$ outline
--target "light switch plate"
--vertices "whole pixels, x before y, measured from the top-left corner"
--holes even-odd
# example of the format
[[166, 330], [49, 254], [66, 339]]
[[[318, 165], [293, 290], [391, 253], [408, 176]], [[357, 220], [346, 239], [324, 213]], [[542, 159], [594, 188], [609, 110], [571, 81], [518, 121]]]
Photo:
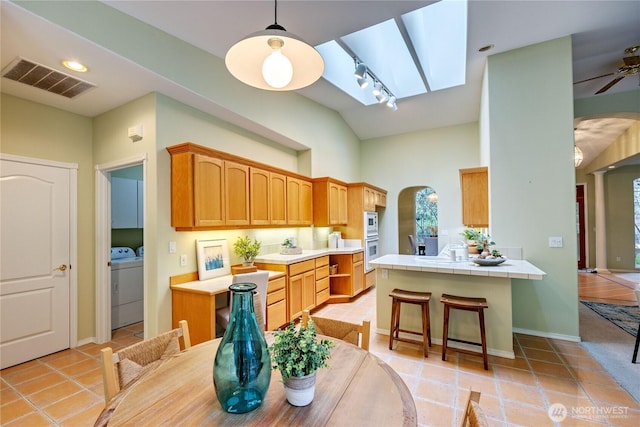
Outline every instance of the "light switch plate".
[[169, 244], [169, 253], [176, 253], [176, 242], [174, 241], [170, 241]]
[[563, 246], [563, 241], [562, 237], [549, 237], [548, 242], [549, 240], [549, 247], [554, 248], [562, 248]]
[[182, 254], [180, 257], [180, 266], [184, 267], [185, 266], [187, 265], [187, 256], [186, 254]]

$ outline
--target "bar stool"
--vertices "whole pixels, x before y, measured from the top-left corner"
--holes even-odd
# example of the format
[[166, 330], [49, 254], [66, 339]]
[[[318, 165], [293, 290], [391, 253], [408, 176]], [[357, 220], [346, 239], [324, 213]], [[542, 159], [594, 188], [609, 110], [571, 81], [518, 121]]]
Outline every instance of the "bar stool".
[[[440, 302], [444, 304], [444, 316], [442, 346], [442, 360], [446, 362], [447, 342], [452, 341], [481, 346], [483, 359], [484, 369], [488, 371], [488, 363], [485, 328], [484, 313], [484, 309], [489, 307], [485, 298], [474, 298], [457, 296], [442, 294]], [[450, 309], [454, 309], [478, 312], [481, 338], [481, 343], [473, 342], [448, 337], [449, 316]], [[454, 350], [463, 353], [475, 355], [479, 355], [478, 352], [455, 348]]]
[[[431, 346], [431, 335], [430, 324], [429, 305], [431, 296], [431, 292], [417, 292], [398, 289], [394, 289], [389, 295], [392, 299], [392, 307], [390, 333], [389, 349], [392, 350], [394, 340], [407, 342], [417, 344], [423, 345], [424, 356], [428, 358], [428, 346]], [[422, 329], [422, 333], [399, 328], [401, 306], [402, 303], [421, 305]], [[422, 341], [399, 337], [399, 332], [402, 332], [422, 336]]]

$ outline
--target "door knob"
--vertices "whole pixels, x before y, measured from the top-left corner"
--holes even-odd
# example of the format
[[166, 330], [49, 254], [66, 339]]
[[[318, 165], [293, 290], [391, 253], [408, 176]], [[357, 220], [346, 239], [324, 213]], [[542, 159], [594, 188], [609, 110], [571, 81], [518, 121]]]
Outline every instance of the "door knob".
[[54, 271], [58, 270], [60, 271], [64, 271], [68, 268], [67, 267], [65, 264], [61, 264], [61, 265], [53, 270]]

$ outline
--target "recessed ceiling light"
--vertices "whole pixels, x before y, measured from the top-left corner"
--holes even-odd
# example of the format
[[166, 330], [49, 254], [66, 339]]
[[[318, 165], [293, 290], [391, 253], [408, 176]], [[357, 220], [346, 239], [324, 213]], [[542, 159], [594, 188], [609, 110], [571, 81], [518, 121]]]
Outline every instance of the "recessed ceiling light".
[[489, 44], [489, 45], [484, 46], [478, 49], [479, 52], [485, 52], [491, 50], [494, 46], [493, 44]]
[[83, 64], [73, 60], [66, 60], [62, 61], [62, 63], [65, 67], [71, 70], [78, 72], [87, 72], [88, 68]]

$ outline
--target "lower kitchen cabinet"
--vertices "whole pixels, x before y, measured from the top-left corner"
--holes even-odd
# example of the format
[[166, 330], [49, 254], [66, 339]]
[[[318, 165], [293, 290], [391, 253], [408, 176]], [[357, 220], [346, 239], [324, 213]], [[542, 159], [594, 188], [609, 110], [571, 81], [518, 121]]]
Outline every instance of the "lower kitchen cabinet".
[[286, 295], [286, 276], [282, 276], [271, 280], [269, 279], [267, 296], [266, 325], [266, 330], [275, 330], [284, 325], [288, 322], [287, 316]]
[[354, 254], [332, 254], [329, 261], [330, 265], [338, 265], [337, 273], [329, 275], [330, 283], [330, 291], [329, 302], [347, 302], [353, 297], [362, 292], [365, 288], [364, 261], [364, 252], [358, 252]]
[[315, 306], [319, 306], [328, 300], [330, 295], [329, 284], [329, 256], [324, 256], [315, 259], [315, 290], [316, 294], [315, 299]]
[[301, 317], [303, 310], [315, 307], [315, 260], [308, 260], [294, 264], [288, 265], [289, 277], [289, 291], [288, 295], [289, 317], [292, 320]]

